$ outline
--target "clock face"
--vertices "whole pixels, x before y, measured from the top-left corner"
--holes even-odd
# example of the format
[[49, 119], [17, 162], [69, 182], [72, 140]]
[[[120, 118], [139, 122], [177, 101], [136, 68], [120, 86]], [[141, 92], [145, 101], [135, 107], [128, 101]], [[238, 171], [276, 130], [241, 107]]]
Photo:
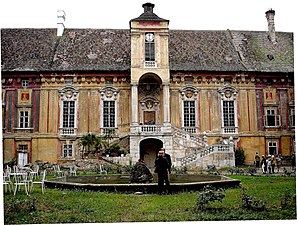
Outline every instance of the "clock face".
[[148, 33], [145, 35], [146, 41], [151, 42], [154, 40], [154, 34], [152, 33]]

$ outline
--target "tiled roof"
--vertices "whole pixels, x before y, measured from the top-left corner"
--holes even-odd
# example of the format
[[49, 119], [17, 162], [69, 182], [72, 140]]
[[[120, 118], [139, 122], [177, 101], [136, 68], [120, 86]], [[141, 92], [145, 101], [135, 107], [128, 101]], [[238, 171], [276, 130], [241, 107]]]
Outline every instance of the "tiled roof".
[[253, 31], [231, 31], [233, 39], [234, 44], [236, 48], [239, 52], [243, 62], [245, 64], [249, 71], [276, 72], [294, 72], [294, 61], [293, 38], [293, 33], [281, 32], [276, 32], [277, 43], [275, 45], [269, 40], [267, 32]]
[[[130, 45], [130, 30], [108, 29], [65, 29], [64, 33], [62, 37], [57, 37], [56, 33], [56, 29], [1, 29], [1, 71], [51, 71], [55, 72], [62, 71], [129, 71], [131, 54]], [[267, 37], [267, 32], [245, 31], [201, 31], [169, 30], [169, 55], [170, 69], [177, 71], [216, 71], [220, 72], [235, 71], [284, 72], [293, 72], [293, 33], [276, 32], [277, 42], [274, 46]]]
[[196, 71], [241, 71], [246, 70], [241, 63], [238, 54], [235, 50], [230, 38], [228, 32], [224, 31], [195, 31], [175, 30], [171, 30], [169, 40], [169, 54], [170, 68], [173, 70]]
[[53, 60], [52, 68], [55, 70], [101, 70], [105, 71], [130, 70], [130, 35], [128, 30], [112, 30], [104, 29], [106, 30], [94, 29], [67, 29], [59, 41]]
[[55, 50], [55, 46], [57, 42], [56, 29], [1, 29], [1, 67], [2, 71], [30, 71], [49, 70]]

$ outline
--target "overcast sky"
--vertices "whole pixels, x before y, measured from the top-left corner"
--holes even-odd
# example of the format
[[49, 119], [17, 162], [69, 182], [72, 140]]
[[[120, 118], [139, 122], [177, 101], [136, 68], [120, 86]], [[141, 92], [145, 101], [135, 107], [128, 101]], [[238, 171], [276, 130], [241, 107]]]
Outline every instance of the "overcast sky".
[[2, 28], [56, 28], [56, 22], [57, 10], [64, 10], [66, 13], [66, 28], [98, 28], [129, 29], [129, 20], [138, 17], [143, 11], [142, 4], [148, 2], [155, 4], [154, 11], [159, 17], [170, 20], [169, 29], [213, 30], [252, 30], [267, 31], [267, 22], [265, 16], [265, 12], [271, 8], [276, 11], [275, 20], [276, 31], [294, 32], [293, 19], [295, 19], [296, 9], [293, 5], [294, 0], [181, 0], [109, 0], [105, 1], [101, 0], [5, 0], [0, 2], [0, 24]]

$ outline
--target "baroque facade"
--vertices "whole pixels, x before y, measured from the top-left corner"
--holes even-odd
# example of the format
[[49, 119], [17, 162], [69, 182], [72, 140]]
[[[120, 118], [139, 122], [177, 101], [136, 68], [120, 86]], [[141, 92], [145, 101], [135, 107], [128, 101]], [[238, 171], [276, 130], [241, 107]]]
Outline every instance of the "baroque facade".
[[2, 112], [3, 134], [3, 157], [5, 162], [15, 157], [20, 165], [33, 163], [37, 160], [62, 163], [72, 163], [81, 158], [81, 148], [78, 144], [79, 138], [88, 133], [103, 135], [108, 128], [114, 131], [115, 139], [126, 143], [124, 161], [134, 163], [141, 157], [152, 168], [158, 149], [163, 146], [172, 157], [174, 166], [205, 167], [212, 164], [221, 167], [234, 165], [234, 148], [241, 148], [245, 151], [247, 165], [253, 163], [256, 151], [261, 155], [278, 154], [289, 156], [295, 152], [295, 119], [293, 51], [293, 33], [274, 31], [274, 10], [267, 11], [268, 31], [219, 31], [169, 30], [169, 20], [158, 17], [153, 11], [154, 5], [147, 3], [143, 5], [144, 11], [140, 16], [130, 21], [130, 29], [125, 30], [111, 29], [64, 29], [63, 21], [64, 17], [63, 12], [59, 12], [58, 29], [1, 29]]

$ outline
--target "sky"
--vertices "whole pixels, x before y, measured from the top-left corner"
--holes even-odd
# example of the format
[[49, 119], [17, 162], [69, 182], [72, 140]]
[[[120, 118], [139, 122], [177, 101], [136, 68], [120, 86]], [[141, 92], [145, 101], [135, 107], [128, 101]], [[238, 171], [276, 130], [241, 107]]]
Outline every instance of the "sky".
[[295, 28], [293, 26], [293, 16], [296, 9], [293, 6], [294, 0], [181, 0], [109, 0], [105, 1], [101, 0], [5, 0], [0, 2], [0, 24], [1, 28], [55, 28], [57, 20], [57, 10], [64, 10], [66, 14], [66, 19], [65, 24], [66, 28], [94, 28], [129, 29], [129, 21], [134, 18], [138, 17], [143, 11], [142, 4], [148, 2], [155, 4], [154, 13], [162, 18], [170, 20], [169, 29], [195, 30], [244, 30], [267, 31], [267, 22], [265, 16], [265, 12], [271, 8], [276, 11], [275, 20], [275, 27], [277, 31], [293, 32]]

